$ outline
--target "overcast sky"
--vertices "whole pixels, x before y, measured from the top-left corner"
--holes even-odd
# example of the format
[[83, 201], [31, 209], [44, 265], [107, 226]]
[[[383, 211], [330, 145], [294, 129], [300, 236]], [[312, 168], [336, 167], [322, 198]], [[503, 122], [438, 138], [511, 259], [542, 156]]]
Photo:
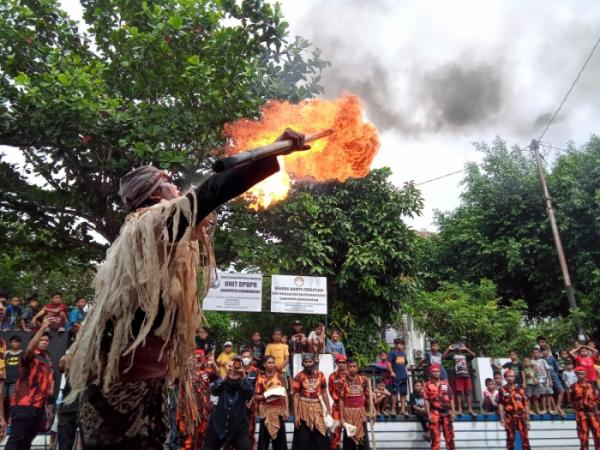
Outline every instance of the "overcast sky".
[[[365, 102], [368, 117], [381, 132], [382, 146], [374, 167], [387, 165], [393, 169], [393, 181], [400, 186], [407, 180], [423, 181], [464, 168], [465, 162], [478, 160], [479, 156], [472, 146], [473, 141], [490, 141], [499, 135], [511, 144], [525, 145], [538, 136], [545, 122], [559, 103], [600, 33], [600, 2], [596, 0], [512, 1], [506, 0], [440, 1], [284, 0], [281, 5], [293, 35], [301, 35], [323, 50], [323, 57], [333, 64], [324, 74], [325, 97], [335, 97], [345, 91], [358, 94]], [[578, 144], [586, 142], [592, 133], [597, 133], [600, 112], [600, 49], [591, 61], [557, 120], [544, 139], [561, 148], [570, 140]], [[461, 174], [420, 186], [426, 200], [423, 216], [410, 222], [416, 229], [432, 229], [433, 210], [452, 210], [459, 202]], [[81, 8], [76, 0], [61, 0], [65, 8], [76, 19], [81, 18]]]

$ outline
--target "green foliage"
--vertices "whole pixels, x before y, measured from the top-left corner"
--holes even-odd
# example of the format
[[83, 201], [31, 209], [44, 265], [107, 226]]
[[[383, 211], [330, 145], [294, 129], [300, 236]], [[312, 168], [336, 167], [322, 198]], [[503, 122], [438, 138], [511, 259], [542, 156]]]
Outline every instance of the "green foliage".
[[[0, 144], [14, 147], [27, 160], [27, 173], [23, 174], [2, 158], [0, 180], [0, 211], [26, 227], [29, 234], [50, 236], [39, 245], [54, 252], [87, 249], [87, 258], [101, 259], [105, 246], [94, 237], [114, 240], [124, 217], [117, 196], [118, 180], [130, 167], [151, 162], [172, 170], [176, 177], [190, 181], [201, 172], [211, 149], [220, 148], [223, 123], [242, 117], [256, 117], [260, 106], [269, 98], [283, 98], [295, 101], [320, 92], [319, 72], [327, 65], [304, 39], [287, 40], [287, 24], [282, 18], [279, 6], [260, 0], [172, 0], [117, 2], [110, 0], [83, 0], [83, 15], [88, 31], [84, 35], [60, 8], [58, 0], [8, 0], [0, 3]], [[44, 181], [44, 187], [31, 181], [33, 176]]]
[[[420, 289], [416, 277], [418, 236], [403, 223], [402, 218], [418, 214], [422, 206], [422, 199], [418, 190], [410, 183], [399, 190], [388, 181], [390, 169], [378, 169], [362, 179], [351, 179], [344, 183], [298, 184], [286, 201], [258, 214], [248, 211], [242, 203], [234, 204], [224, 213], [221, 228], [217, 234], [217, 252], [221, 265], [238, 269], [251, 269], [270, 273], [324, 276], [328, 277], [329, 319], [332, 326], [348, 331], [348, 350], [372, 357], [376, 350], [378, 327], [376, 323], [392, 323], [402, 303]], [[272, 322], [285, 324], [285, 319], [268, 315]], [[250, 315], [248, 319], [254, 322], [254, 316]]]
[[[424, 253], [430, 257], [426, 267], [426, 284], [431, 290], [442, 281], [477, 283], [483, 277], [492, 280], [497, 286], [502, 302], [509, 304], [511, 299], [523, 298], [529, 307], [526, 312], [529, 317], [546, 317], [566, 315], [568, 308], [557, 257], [536, 170], [527, 155], [517, 150], [510, 151], [499, 138], [490, 146], [483, 144], [477, 145], [484, 155], [482, 166], [471, 166], [464, 181], [465, 187], [461, 205], [452, 212], [438, 214], [439, 235], [423, 246]], [[592, 333], [599, 332], [595, 312], [600, 304], [599, 274], [600, 256], [600, 229], [598, 220], [600, 204], [600, 140], [594, 137], [582, 148], [572, 148], [565, 154], [558, 157], [554, 165], [548, 168], [548, 182], [580, 307], [577, 315]]]

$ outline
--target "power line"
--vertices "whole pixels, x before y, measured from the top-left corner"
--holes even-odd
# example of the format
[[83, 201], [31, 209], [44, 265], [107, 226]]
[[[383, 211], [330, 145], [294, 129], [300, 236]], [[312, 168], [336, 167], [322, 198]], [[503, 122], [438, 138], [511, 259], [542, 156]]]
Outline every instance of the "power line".
[[593, 55], [595, 51], [600, 44], [600, 36], [599, 36], [591, 50], [588, 56], [583, 65], [579, 71], [558, 107], [544, 128], [538, 139], [537, 138], [538, 142], [543, 138], [564, 105], [587, 66]]
[[449, 173], [430, 179], [420, 182], [415, 184], [415, 186], [418, 186], [442, 179], [458, 174], [465, 172], [468, 169], [464, 169], [460, 170]]

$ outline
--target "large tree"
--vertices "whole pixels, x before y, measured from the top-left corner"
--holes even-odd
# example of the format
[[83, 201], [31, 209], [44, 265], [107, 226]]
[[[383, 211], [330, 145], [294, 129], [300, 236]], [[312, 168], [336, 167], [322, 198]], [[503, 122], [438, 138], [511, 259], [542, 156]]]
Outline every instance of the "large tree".
[[[388, 179], [391, 172], [387, 169], [378, 169], [361, 179], [351, 179], [343, 183], [336, 182], [312, 184], [299, 183], [287, 200], [257, 214], [249, 211], [243, 203], [232, 204], [222, 215], [222, 224], [216, 238], [220, 266], [261, 271], [265, 273], [296, 274], [328, 277], [329, 322], [331, 326], [340, 328], [347, 332], [348, 346], [355, 354], [371, 355], [376, 348], [379, 327], [394, 322], [403, 301], [418, 292], [418, 235], [405, 224], [404, 219], [418, 214], [423, 206], [421, 194], [411, 183], [401, 188], [395, 187]], [[248, 336], [254, 327], [269, 333], [273, 327], [273, 316], [265, 314], [263, 323], [258, 315], [246, 314], [238, 316], [240, 335]], [[278, 316], [277, 323], [291, 325], [291, 318]]]
[[[568, 305], [536, 169], [527, 153], [517, 149], [510, 149], [499, 138], [492, 145], [480, 144], [479, 149], [485, 154], [481, 166], [471, 165], [464, 181], [465, 189], [460, 206], [452, 212], [440, 214], [438, 218], [440, 233], [428, 246], [433, 262], [427, 268], [436, 275], [429, 279], [430, 287], [435, 287], [435, 279], [478, 283], [481, 278], [491, 279], [498, 287], [498, 294], [506, 301], [522, 297], [527, 303], [529, 316], [561, 315], [567, 313]], [[597, 331], [597, 323], [590, 314], [600, 306], [599, 272], [600, 260], [600, 227], [598, 222], [600, 203], [600, 139], [592, 138], [588, 144], [579, 148], [573, 147], [556, 158], [554, 164], [548, 166], [548, 181], [574, 282], [583, 312], [588, 312], [586, 326]]]
[[98, 238], [114, 240], [124, 215], [116, 196], [119, 177], [133, 166], [151, 162], [172, 170], [176, 177], [186, 180], [198, 179], [211, 150], [221, 147], [223, 123], [241, 117], [254, 117], [267, 98], [284, 98], [294, 101], [320, 92], [319, 72], [325, 65], [316, 50], [311, 51], [307, 42], [299, 37], [289, 42], [279, 6], [260, 0], [157, 0], [141, 1], [82, 0], [85, 33], [61, 10], [57, 0], [7, 0], [0, 3], [0, 145], [10, 146], [3, 152], [19, 152], [27, 162], [25, 174], [3, 157], [0, 163], [0, 211], [2, 215], [3, 246], [35, 244], [38, 252], [46, 248], [55, 252], [83, 251], [86, 259], [99, 259], [105, 246]]

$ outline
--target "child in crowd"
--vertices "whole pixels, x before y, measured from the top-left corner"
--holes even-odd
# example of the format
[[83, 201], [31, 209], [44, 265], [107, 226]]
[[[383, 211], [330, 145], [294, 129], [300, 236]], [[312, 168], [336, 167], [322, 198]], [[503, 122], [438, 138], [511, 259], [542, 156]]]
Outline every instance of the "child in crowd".
[[526, 391], [526, 395], [532, 404], [533, 402], [534, 392], [536, 383], [535, 372], [532, 366], [531, 359], [526, 356], [523, 360], [523, 372], [524, 384]]
[[391, 367], [393, 380], [392, 397], [392, 414], [395, 415], [397, 411], [398, 394], [400, 397], [400, 414], [408, 418], [407, 402], [408, 384], [408, 368], [407, 355], [404, 350], [405, 346], [404, 340], [397, 337], [394, 341], [394, 349], [389, 352], [388, 357]]
[[558, 365], [559, 369], [559, 377], [562, 381], [562, 376], [564, 369], [565, 371], [567, 361], [571, 359], [571, 358], [567, 350], [563, 349], [559, 351], [559, 356], [557, 360]]
[[589, 345], [579, 345], [568, 353], [573, 357], [576, 366], [585, 368], [587, 372], [587, 381], [595, 386], [598, 376], [595, 365], [598, 359], [598, 353], [595, 348], [588, 344]]
[[572, 387], [577, 381], [577, 376], [574, 370], [574, 365], [573, 360], [567, 359], [565, 363], [565, 367], [562, 374], [562, 378], [563, 386], [565, 390], [566, 394], [566, 401], [567, 405], [571, 405], [572, 401], [572, 397], [571, 393]]
[[340, 341], [341, 335], [339, 330], [333, 330], [331, 334], [331, 339], [327, 339], [325, 350], [326, 353], [330, 353], [334, 355], [334, 359], [338, 353], [339, 354], [346, 356], [346, 351], [343, 342]]
[[561, 382], [559, 378], [559, 369], [557, 360], [550, 352], [550, 348], [545, 344], [542, 348], [542, 355], [550, 367], [551, 369], [550, 375], [551, 375], [552, 386], [553, 394], [557, 397], [551, 396], [548, 398], [551, 415], [557, 413], [564, 417], [565, 414], [561, 407], [564, 395], [564, 390]]
[[464, 337], [456, 343], [449, 346], [444, 353], [443, 358], [452, 359], [454, 366], [454, 390], [456, 406], [456, 415], [462, 415], [463, 399], [463, 393], [466, 398], [468, 410], [470, 415], [475, 416], [475, 413], [472, 408], [472, 383], [469, 368], [469, 362], [477, 355], [467, 347], [465, 342], [466, 338]]
[[219, 355], [216, 360], [216, 362], [219, 368], [220, 377], [224, 380], [227, 374], [227, 367], [228, 363], [234, 359], [237, 355], [233, 350], [233, 345], [231, 341], [226, 341], [223, 345], [223, 351]]
[[255, 331], [252, 336], [252, 341], [250, 344], [249, 349], [251, 350], [253, 359], [258, 368], [262, 370], [263, 366], [263, 360], [266, 349], [266, 345], [262, 342], [260, 333], [257, 331]]
[[392, 394], [386, 389], [386, 385], [383, 380], [379, 380], [376, 389], [374, 393], [374, 404], [378, 415], [382, 415], [387, 412], [387, 403]]
[[499, 390], [502, 386], [502, 382], [500, 382], [500, 386], [498, 387], [496, 381], [488, 377], [485, 381], [486, 388], [483, 392], [483, 396], [482, 411], [484, 415], [492, 414], [496, 414], [498, 409], [498, 396]]
[[323, 354], [325, 351], [326, 334], [325, 333], [325, 325], [322, 323], [318, 323], [314, 330], [310, 333], [308, 337], [309, 351], [314, 354]]
[[533, 395], [537, 413], [543, 415], [547, 413], [549, 406], [550, 398], [553, 392], [552, 387], [551, 368], [544, 358], [543, 360], [541, 351], [537, 347], [533, 349], [531, 363], [535, 373], [535, 385]]
[[505, 380], [501, 372], [495, 372], [494, 375], [493, 381], [496, 388], [497, 389], [498, 389], [504, 385], [506, 381]]
[[39, 323], [46, 315], [49, 319], [49, 326], [50, 330], [55, 331], [64, 332], [67, 319], [67, 315], [66, 306], [64, 305], [61, 293], [55, 292], [51, 298], [51, 302], [43, 307], [34, 318], [33, 323]]
[[33, 318], [38, 314], [39, 310], [39, 303], [38, 299], [36, 295], [31, 295], [27, 300], [27, 305], [24, 309], [21, 317], [22, 325], [23, 330], [27, 332], [36, 331], [36, 325], [33, 321]]
[[21, 322], [22, 310], [20, 305], [21, 299], [17, 296], [13, 296], [10, 301], [10, 302], [6, 308], [4, 318], [2, 321], [2, 330], [6, 332], [11, 332], [21, 327]]
[[423, 392], [423, 383], [420, 381], [415, 381], [413, 385], [413, 393], [411, 393], [409, 402], [412, 414], [414, 414], [421, 425], [424, 433], [423, 437], [427, 442], [431, 441], [431, 435], [428, 426], [428, 419]]
[[440, 345], [438, 340], [432, 340], [430, 344], [430, 351], [425, 353], [425, 357], [421, 360], [417, 366], [418, 369], [424, 364], [426, 364], [425, 370], [428, 371], [428, 368], [433, 364], [438, 364], [440, 367], [440, 379], [447, 380], [448, 376], [447, 372], [442, 363], [443, 357], [442, 353], [440, 351]]
[[[388, 360], [388, 353], [385, 351], [381, 351], [379, 355], [379, 360], [376, 364], [377, 367], [385, 371], [383, 380], [385, 384], [386, 389], [391, 393], [393, 388], [393, 380], [391, 366]], [[391, 394], [390, 394], [384, 402], [384, 414], [387, 415], [391, 413]]]
[[5, 355], [5, 369], [6, 375], [4, 397], [5, 398], [4, 407], [5, 420], [8, 422], [10, 409], [9, 403], [15, 389], [15, 384], [18, 378], [23, 354], [21, 336], [15, 335], [10, 337], [9, 342], [9, 347]]
[[267, 345], [265, 353], [265, 356], [273, 356], [275, 360], [275, 370], [283, 375], [283, 378], [286, 378], [287, 367], [289, 360], [289, 351], [288, 344], [283, 342], [283, 335], [281, 329], [275, 329], [272, 336], [272, 342]]
[[[517, 386], [526, 386], [526, 384], [523, 373], [523, 366], [519, 359], [517, 352], [511, 349], [508, 354], [510, 361], [506, 362], [500, 367], [494, 363], [493, 367], [501, 373], [507, 370], [512, 370], [514, 373]], [[501, 376], [503, 380], [503, 386], [505, 383], [505, 379]]]

